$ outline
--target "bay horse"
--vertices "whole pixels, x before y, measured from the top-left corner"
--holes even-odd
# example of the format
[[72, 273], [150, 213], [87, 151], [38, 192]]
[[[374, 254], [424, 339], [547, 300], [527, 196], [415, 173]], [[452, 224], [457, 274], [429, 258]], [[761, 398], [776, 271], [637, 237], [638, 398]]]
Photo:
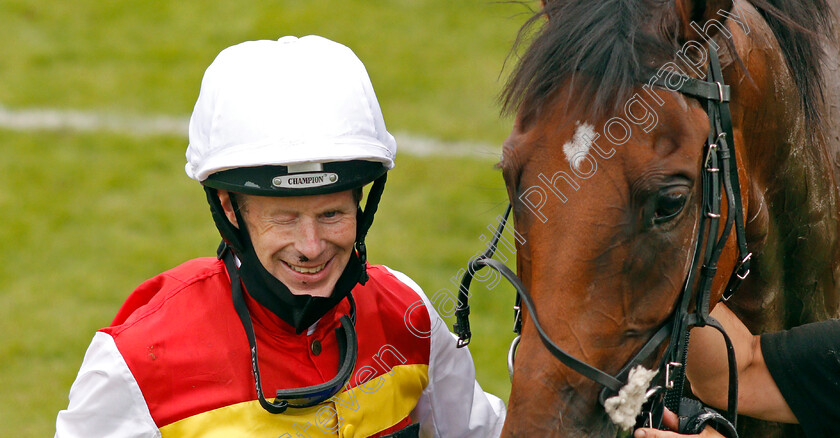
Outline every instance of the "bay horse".
[[[746, 244], [752, 254], [750, 274], [728, 304], [754, 333], [778, 330], [840, 315], [840, 73], [836, 13], [840, 12], [840, 0], [550, 0], [524, 25], [520, 38], [539, 25], [502, 93], [503, 106], [516, 117], [513, 131], [504, 144], [500, 165], [512, 206], [517, 240], [517, 274], [531, 296], [546, 335], [569, 354], [613, 376], [674, 312], [687, 277], [701, 212], [701, 172], [711, 122], [702, 102], [650, 80], [669, 71], [696, 78], [705, 76], [711, 45], [719, 50], [725, 84], [729, 84], [734, 156], [741, 188]], [[521, 339], [514, 368], [504, 437], [594, 437], [615, 435], [617, 431], [597, 401], [602, 386], [557, 361], [543, 345], [528, 311], [523, 309]], [[799, 428], [741, 421], [742, 436], [799, 436]], [[730, 273], [740, 261], [736, 233], [731, 233], [720, 256], [717, 272]], [[727, 279], [717, 275], [711, 287], [711, 303], [720, 301]]]

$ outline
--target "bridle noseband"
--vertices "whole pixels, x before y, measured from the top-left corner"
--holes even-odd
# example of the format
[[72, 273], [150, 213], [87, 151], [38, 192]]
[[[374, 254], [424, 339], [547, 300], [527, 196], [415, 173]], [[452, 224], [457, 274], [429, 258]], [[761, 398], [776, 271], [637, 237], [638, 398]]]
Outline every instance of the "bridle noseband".
[[[720, 417], [734, 434], [737, 408], [737, 369], [732, 342], [718, 321], [709, 315], [712, 283], [716, 273], [718, 260], [731, 232], [735, 228], [739, 254], [738, 263], [731, 274], [722, 297], [724, 301], [729, 299], [749, 273], [751, 255], [747, 250], [743, 209], [735, 153], [729, 142], [734, 141], [729, 105], [730, 87], [725, 85], [719, 59], [715, 47], [709, 47], [710, 61], [706, 81], [671, 72], [664, 77], [658, 77], [650, 83], [704, 101], [711, 127], [704, 148], [704, 157], [701, 170], [702, 200], [697, 239], [688, 273], [673, 314], [614, 376], [607, 373], [572, 356], [554, 343], [543, 329], [530, 293], [514, 272], [503, 263], [492, 258], [511, 211], [509, 205], [487, 250], [471, 260], [460, 284], [454, 329], [458, 336], [457, 347], [467, 346], [471, 338], [469, 318], [469, 287], [476, 272], [485, 267], [496, 270], [512, 284], [516, 291], [514, 332], [518, 335], [513, 341], [508, 357], [509, 371], [513, 377], [513, 360], [521, 332], [521, 305], [527, 309], [542, 343], [555, 358], [576, 372], [604, 386], [599, 395], [599, 402], [603, 405], [606, 399], [624, 387], [630, 370], [643, 363], [659, 351], [666, 340], [670, 339], [658, 366], [660, 376], [664, 374], [664, 384], [648, 389], [649, 398], [636, 426], [661, 427], [662, 405], [675, 412], [679, 412], [682, 399], [690, 328], [709, 325], [717, 329], [726, 341], [729, 372], [729, 386], [727, 418]], [[720, 231], [722, 191], [726, 194], [727, 210], [724, 226]], [[710, 420], [700, 420], [700, 430]], [[695, 303], [694, 312], [690, 312], [690, 303]]]

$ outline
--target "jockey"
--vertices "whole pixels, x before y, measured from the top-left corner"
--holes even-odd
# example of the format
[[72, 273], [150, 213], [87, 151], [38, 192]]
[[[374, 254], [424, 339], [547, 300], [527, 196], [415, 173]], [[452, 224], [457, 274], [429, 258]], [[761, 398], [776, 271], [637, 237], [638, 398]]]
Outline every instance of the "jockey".
[[[396, 143], [388, 131], [365, 67], [349, 48], [319, 36], [247, 42], [223, 50], [206, 70], [190, 123], [186, 173], [203, 185], [215, 223], [223, 239], [216, 256], [194, 259], [145, 281], [129, 296], [110, 326], [96, 332], [70, 393], [69, 407], [58, 414], [56, 437], [372, 437], [391, 436], [498, 437], [505, 416], [504, 403], [478, 386], [469, 350], [456, 348], [454, 338], [418, 285], [405, 275], [384, 266], [367, 264], [365, 241], [385, 185], [387, 172], [394, 167]], [[370, 188], [362, 209], [363, 186]]]

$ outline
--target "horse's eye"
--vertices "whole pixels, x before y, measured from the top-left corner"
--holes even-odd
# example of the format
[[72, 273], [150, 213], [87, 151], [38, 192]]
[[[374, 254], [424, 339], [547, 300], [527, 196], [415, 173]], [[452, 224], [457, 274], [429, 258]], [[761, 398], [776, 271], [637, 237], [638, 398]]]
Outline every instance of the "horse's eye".
[[654, 225], [660, 225], [672, 220], [678, 216], [683, 210], [687, 200], [689, 192], [688, 186], [676, 186], [664, 189], [657, 194], [655, 201], [652, 220]]

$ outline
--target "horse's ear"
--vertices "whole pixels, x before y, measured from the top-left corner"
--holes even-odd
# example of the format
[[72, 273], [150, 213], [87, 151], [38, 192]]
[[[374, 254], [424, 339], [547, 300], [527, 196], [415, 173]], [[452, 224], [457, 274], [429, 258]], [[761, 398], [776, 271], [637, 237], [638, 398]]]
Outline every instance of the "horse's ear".
[[723, 29], [725, 33], [724, 20], [733, 7], [733, 0], [675, 0], [675, 9], [680, 25], [679, 37], [683, 41], [699, 40], [713, 37]]

